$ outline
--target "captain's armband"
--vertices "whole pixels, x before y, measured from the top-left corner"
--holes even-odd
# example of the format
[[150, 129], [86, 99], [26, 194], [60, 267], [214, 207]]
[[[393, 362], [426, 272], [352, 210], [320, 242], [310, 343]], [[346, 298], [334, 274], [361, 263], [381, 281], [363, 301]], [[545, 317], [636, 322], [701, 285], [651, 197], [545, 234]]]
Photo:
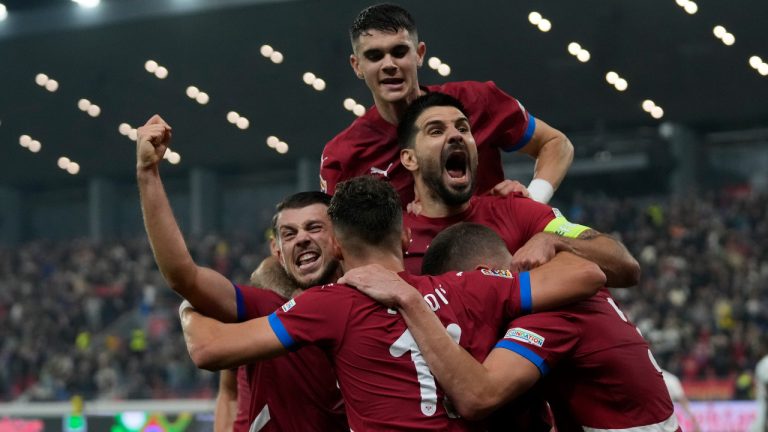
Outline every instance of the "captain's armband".
[[543, 232], [551, 233], [560, 236], [570, 238], [577, 238], [586, 231], [591, 229], [590, 227], [569, 222], [564, 216], [559, 216], [548, 223]]

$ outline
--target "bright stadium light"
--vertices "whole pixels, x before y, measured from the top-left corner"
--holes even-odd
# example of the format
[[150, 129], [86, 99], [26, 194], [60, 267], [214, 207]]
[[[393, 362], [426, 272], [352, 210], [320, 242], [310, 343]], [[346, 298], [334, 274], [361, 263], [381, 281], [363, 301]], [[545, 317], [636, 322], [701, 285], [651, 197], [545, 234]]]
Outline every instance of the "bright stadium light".
[[1, 3], [0, 4], [0, 21], [2, 21], [6, 19], [8, 15], [7, 9], [5, 5]]
[[260, 48], [260, 52], [262, 56], [268, 58], [273, 54], [274, 50], [270, 45], [262, 45]]
[[585, 63], [589, 61], [591, 57], [591, 54], [585, 48], [578, 52], [577, 57], [577, 58], [580, 62]]
[[612, 85], [614, 85], [616, 81], [620, 78], [618, 74], [614, 71], [610, 71], [606, 74], [605, 78], [608, 83]]
[[723, 26], [719, 25], [718, 25], [713, 28], [713, 33], [716, 38], [721, 39], [727, 32], [727, 31]]
[[128, 136], [132, 128], [131, 127], [128, 123], [121, 123], [118, 128], [119, 133], [124, 136]]
[[27, 148], [32, 140], [32, 139], [29, 135], [23, 134], [25, 135], [21, 135], [19, 139], [19, 144], [23, 147]]
[[62, 169], [67, 169], [71, 162], [69, 158], [63, 156], [59, 158], [57, 162], [58, 167]]
[[97, 6], [100, 4], [100, 0], [71, 0], [76, 3], [80, 6], [86, 8], [92, 8]]
[[650, 113], [653, 118], [658, 119], [662, 118], [664, 114], [664, 110], [661, 107], [657, 106], [651, 110], [651, 113]]
[[352, 110], [355, 115], [359, 117], [363, 116], [365, 114], [366, 110], [364, 106], [360, 104], [357, 104]]
[[74, 175], [78, 174], [80, 170], [80, 165], [76, 162], [72, 162], [67, 165], [66, 170], [69, 174]]
[[547, 32], [551, 30], [552, 26], [552, 22], [547, 19], [542, 19], [537, 26], [539, 30], [543, 32]]
[[428, 65], [431, 69], [435, 70], [439, 69], [438, 68], [442, 63], [441, 59], [440, 59], [436, 57], [430, 57], [428, 61]]
[[272, 62], [276, 64], [279, 64], [283, 62], [284, 58], [283, 54], [282, 53], [278, 51], [274, 51], [269, 57]]
[[350, 111], [354, 109], [355, 105], [357, 105], [356, 101], [354, 99], [350, 98], [347, 98], [343, 101], [343, 105], [346, 110]]
[[204, 92], [200, 92], [196, 97], [195, 99], [199, 104], [204, 105], [208, 103], [209, 101], [209, 96], [208, 94]]
[[313, 88], [318, 91], [322, 91], [326, 88], [326, 84], [324, 80], [320, 78], [316, 78], [312, 84]]
[[77, 105], [80, 110], [86, 112], [91, 105], [92, 105], [90, 101], [87, 99], [81, 98], [83, 99], [79, 99]]
[[43, 86], [48, 82], [49, 78], [46, 74], [42, 73], [38, 73], [35, 78], [36, 85]]
[[762, 63], [758, 68], [758, 73], [763, 76], [768, 76], [768, 63]]
[[89, 116], [94, 117], [94, 118], [99, 116], [101, 112], [101, 108], [97, 105], [93, 104], [92, 105], [88, 107], [87, 112]]
[[763, 62], [761, 58], [760, 57], [755, 55], [750, 57], [749, 62], [750, 66], [755, 69], [758, 69]]
[[154, 74], [158, 67], [159, 66], [157, 62], [153, 60], [147, 60], [144, 66], [146, 71]]
[[226, 117], [228, 122], [232, 124], [236, 124], [240, 116], [237, 112], [233, 111], [229, 111]]
[[45, 89], [49, 91], [49, 92], [53, 92], [57, 91], [59, 87], [59, 83], [55, 80], [53, 79], [49, 79], [45, 84]]
[[278, 153], [283, 154], [287, 153], [289, 149], [289, 148], [288, 144], [282, 141], [281, 141], [276, 145], [275, 149]]
[[451, 69], [449, 65], [444, 63], [439, 66], [437, 70], [438, 72], [441, 76], [446, 76], [450, 75], [451, 71]]
[[175, 152], [171, 152], [168, 157], [167, 159], [170, 163], [175, 165], [179, 163], [181, 159], [181, 157], [179, 153]]
[[280, 141], [276, 136], [269, 136], [266, 141], [267, 145], [271, 148], [275, 148]]
[[727, 46], [732, 46], [735, 42], [735, 36], [731, 33], [726, 33], [722, 38], [722, 42]]
[[568, 52], [572, 55], [576, 56], [581, 50], [582, 48], [579, 43], [575, 42], [572, 42], [568, 44]]
[[162, 66], [158, 66], [156, 70], [154, 71], [154, 75], [159, 79], [163, 79], [167, 78], [168, 74], [168, 69]]
[[236, 121], [236, 125], [239, 129], [244, 130], [248, 128], [249, 126], [249, 121], [246, 117], [241, 117]]
[[40, 142], [36, 140], [32, 139], [34, 140], [31, 140], [27, 148], [33, 153], [36, 153], [40, 151], [42, 146]]
[[311, 72], [305, 72], [302, 78], [305, 84], [310, 85], [312, 85], [316, 78], [315, 74]]
[[614, 83], [615, 88], [619, 91], [625, 91], [628, 87], [628, 83], [625, 79], [621, 78], [620, 78]]
[[698, 10], [698, 6], [694, 1], [690, 1], [686, 3], [684, 7], [683, 7], [686, 12], [691, 15], [696, 14]]
[[541, 22], [542, 18], [542, 16], [539, 12], [533, 11], [529, 13], [528, 18], [529, 22], [533, 25], [537, 25]]
[[186, 94], [189, 98], [194, 99], [199, 95], [200, 91], [196, 86], [188, 86], [186, 90]]
[[643, 110], [649, 113], [651, 112], [654, 107], [656, 107], [656, 104], [651, 100], [647, 99], [642, 102], [642, 106]]

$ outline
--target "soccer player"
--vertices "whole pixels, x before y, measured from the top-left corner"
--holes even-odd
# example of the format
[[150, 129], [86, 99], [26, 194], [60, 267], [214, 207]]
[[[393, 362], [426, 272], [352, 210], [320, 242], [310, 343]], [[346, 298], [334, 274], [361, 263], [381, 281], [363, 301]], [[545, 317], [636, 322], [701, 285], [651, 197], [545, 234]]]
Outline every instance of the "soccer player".
[[532, 268], [545, 262], [559, 251], [570, 251], [597, 263], [608, 277], [608, 286], [622, 287], [635, 285], [639, 277], [639, 265], [620, 242], [587, 227], [570, 223], [555, 209], [515, 194], [504, 196], [473, 196], [479, 173], [486, 168], [478, 164], [478, 151], [470, 118], [460, 101], [448, 95], [434, 92], [416, 99], [404, 114], [398, 127], [402, 164], [414, 176], [416, 193], [420, 197], [421, 211], [419, 215], [409, 213], [404, 216], [405, 225], [411, 230], [412, 241], [406, 252], [406, 268], [417, 275], [420, 271], [421, 261], [433, 237], [445, 228], [461, 221], [475, 222], [491, 227], [501, 236], [514, 256], [513, 268]]
[[[454, 82], [433, 86], [419, 86], [417, 70], [423, 63], [426, 51], [426, 44], [419, 40], [415, 21], [405, 9], [392, 4], [379, 4], [367, 8], [359, 13], [349, 30], [353, 51], [350, 62], [355, 74], [366, 83], [372, 94], [375, 105], [327, 144], [322, 152], [320, 172], [322, 190], [332, 195], [340, 181], [361, 175], [371, 174], [391, 181], [406, 205], [414, 199], [413, 180], [401, 163], [397, 144], [396, 127], [400, 117], [411, 102], [421, 95], [435, 91], [451, 94], [466, 105], [479, 143], [479, 162], [482, 169], [479, 173], [477, 193], [485, 193], [504, 180], [499, 150], [520, 151], [536, 158], [535, 177], [528, 187], [531, 197], [540, 202], [547, 202], [564, 177], [573, 157], [573, 146], [564, 134], [529, 114], [517, 100], [497, 88], [493, 82]], [[525, 191], [524, 187], [519, 185], [518, 191]]]
[[[320, 347], [332, 358], [347, 408], [350, 428], [358, 432], [368, 430], [476, 430], [481, 425], [471, 425], [453, 416], [402, 319], [395, 311], [342, 284], [330, 284], [308, 290], [285, 304], [270, 316], [238, 324], [226, 324], [186, 310], [182, 312], [182, 322], [190, 355], [198, 366], [215, 369], [272, 357], [309, 345]], [[559, 254], [549, 264], [518, 275], [507, 271], [454, 273], [439, 277], [411, 276], [403, 272], [402, 247], [407, 238], [403, 235], [401, 201], [389, 183], [364, 176], [342, 182], [338, 187], [328, 210], [333, 226], [336, 252], [345, 271], [370, 264], [390, 272], [398, 272], [416, 287], [414, 307], [434, 311], [453, 338], [479, 359], [483, 359], [506, 317], [559, 304], [593, 294], [604, 281], [605, 276], [596, 265], [571, 254]]]
[[[279, 293], [257, 288], [234, 285], [222, 275], [210, 269], [198, 266], [191, 257], [174, 217], [159, 174], [159, 164], [171, 141], [171, 127], [157, 114], [138, 130], [137, 149], [137, 176], [146, 230], [159, 268], [170, 287], [203, 313], [221, 320], [231, 322], [267, 315], [290, 298], [296, 289], [336, 280], [338, 264], [331, 250], [331, 233], [327, 210], [330, 197], [320, 192], [305, 192], [290, 196], [279, 205], [273, 223], [280, 236], [277, 254], [285, 271], [292, 279], [291, 284], [277, 283], [272, 287], [291, 285]], [[311, 349], [250, 367], [248, 376], [251, 400], [248, 423], [252, 430], [271, 431], [336, 431], [348, 429], [339, 392], [335, 384], [335, 376], [327, 359], [320, 351]], [[302, 416], [295, 415], [294, 409], [301, 409]]]
[[663, 378], [671, 399], [673, 403], [678, 403], [680, 407], [690, 420], [694, 429], [691, 432], [701, 432], [700, 426], [690, 407], [690, 402], [686, 395], [680, 379], [669, 371], [662, 369]]
[[[516, 318], [509, 325], [505, 335], [482, 364], [453, 342], [431, 310], [415, 309], [409, 302], [415, 302], [414, 288], [404, 283], [392, 282], [393, 275], [365, 268], [346, 273], [343, 279], [387, 305], [395, 305], [403, 315], [425, 359], [460, 414], [469, 419], [483, 418], [496, 408], [526, 391], [540, 380], [553, 412], [558, 431], [617, 432], [621, 431], [672, 432], [680, 430], [661, 372], [652, 355], [647, 343], [610, 298], [600, 293], [595, 296], [550, 312], [536, 313]], [[503, 243], [490, 229], [481, 225], [464, 223], [449, 228], [436, 237], [425, 260], [427, 271], [468, 271], [478, 268], [508, 268], [512, 260]]]
[[750, 432], [768, 432], [767, 408], [768, 402], [768, 355], [766, 355], [757, 363], [755, 371], [756, 398], [758, 411], [754, 423], [751, 425]]

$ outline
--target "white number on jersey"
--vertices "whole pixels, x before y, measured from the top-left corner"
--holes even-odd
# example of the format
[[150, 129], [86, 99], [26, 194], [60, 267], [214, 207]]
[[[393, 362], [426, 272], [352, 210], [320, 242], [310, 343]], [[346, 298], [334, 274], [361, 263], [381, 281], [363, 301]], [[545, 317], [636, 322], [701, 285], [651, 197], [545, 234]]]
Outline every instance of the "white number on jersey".
[[[618, 307], [615, 303], [613, 299], [609, 297], [607, 300], [608, 302], [613, 308], [617, 313], [620, 318], [625, 322], [629, 322], [625, 315]], [[649, 359], [654, 368], [660, 373], [662, 373], [662, 371], [649, 348], [648, 353]], [[635, 328], [638, 332], [642, 336], [639, 329]]]
[[[398, 358], [409, 352], [411, 353], [411, 358], [415, 366], [420, 391], [421, 411], [425, 416], [431, 416], [435, 414], [437, 405], [437, 392], [435, 380], [410, 331], [407, 328], [404, 333], [390, 346], [389, 351], [392, 356]], [[461, 330], [458, 325], [452, 323], [447, 326], [446, 330], [453, 340], [458, 344], [461, 334]]]

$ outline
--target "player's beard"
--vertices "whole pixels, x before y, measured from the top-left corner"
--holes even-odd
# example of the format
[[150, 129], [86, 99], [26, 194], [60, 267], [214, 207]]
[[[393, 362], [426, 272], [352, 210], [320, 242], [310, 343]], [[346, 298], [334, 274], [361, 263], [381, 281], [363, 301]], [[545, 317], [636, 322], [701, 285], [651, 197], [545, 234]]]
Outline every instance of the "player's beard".
[[333, 260], [327, 264], [319, 276], [301, 281], [297, 279], [294, 275], [289, 272], [286, 272], [287, 276], [291, 279], [296, 286], [303, 290], [312, 287], [335, 282], [336, 278], [336, 273], [339, 267], [339, 263], [337, 260]]
[[[443, 179], [443, 167], [441, 163], [435, 164], [433, 159], [425, 158], [419, 161], [419, 165], [421, 168], [421, 177], [430, 192], [437, 195], [444, 204], [452, 207], [462, 205], [469, 201], [473, 194], [476, 188], [476, 177], [472, 168], [468, 166], [469, 183], [464, 187], [460, 189], [453, 188], [446, 185]], [[469, 163], [475, 167], [478, 165]]]

